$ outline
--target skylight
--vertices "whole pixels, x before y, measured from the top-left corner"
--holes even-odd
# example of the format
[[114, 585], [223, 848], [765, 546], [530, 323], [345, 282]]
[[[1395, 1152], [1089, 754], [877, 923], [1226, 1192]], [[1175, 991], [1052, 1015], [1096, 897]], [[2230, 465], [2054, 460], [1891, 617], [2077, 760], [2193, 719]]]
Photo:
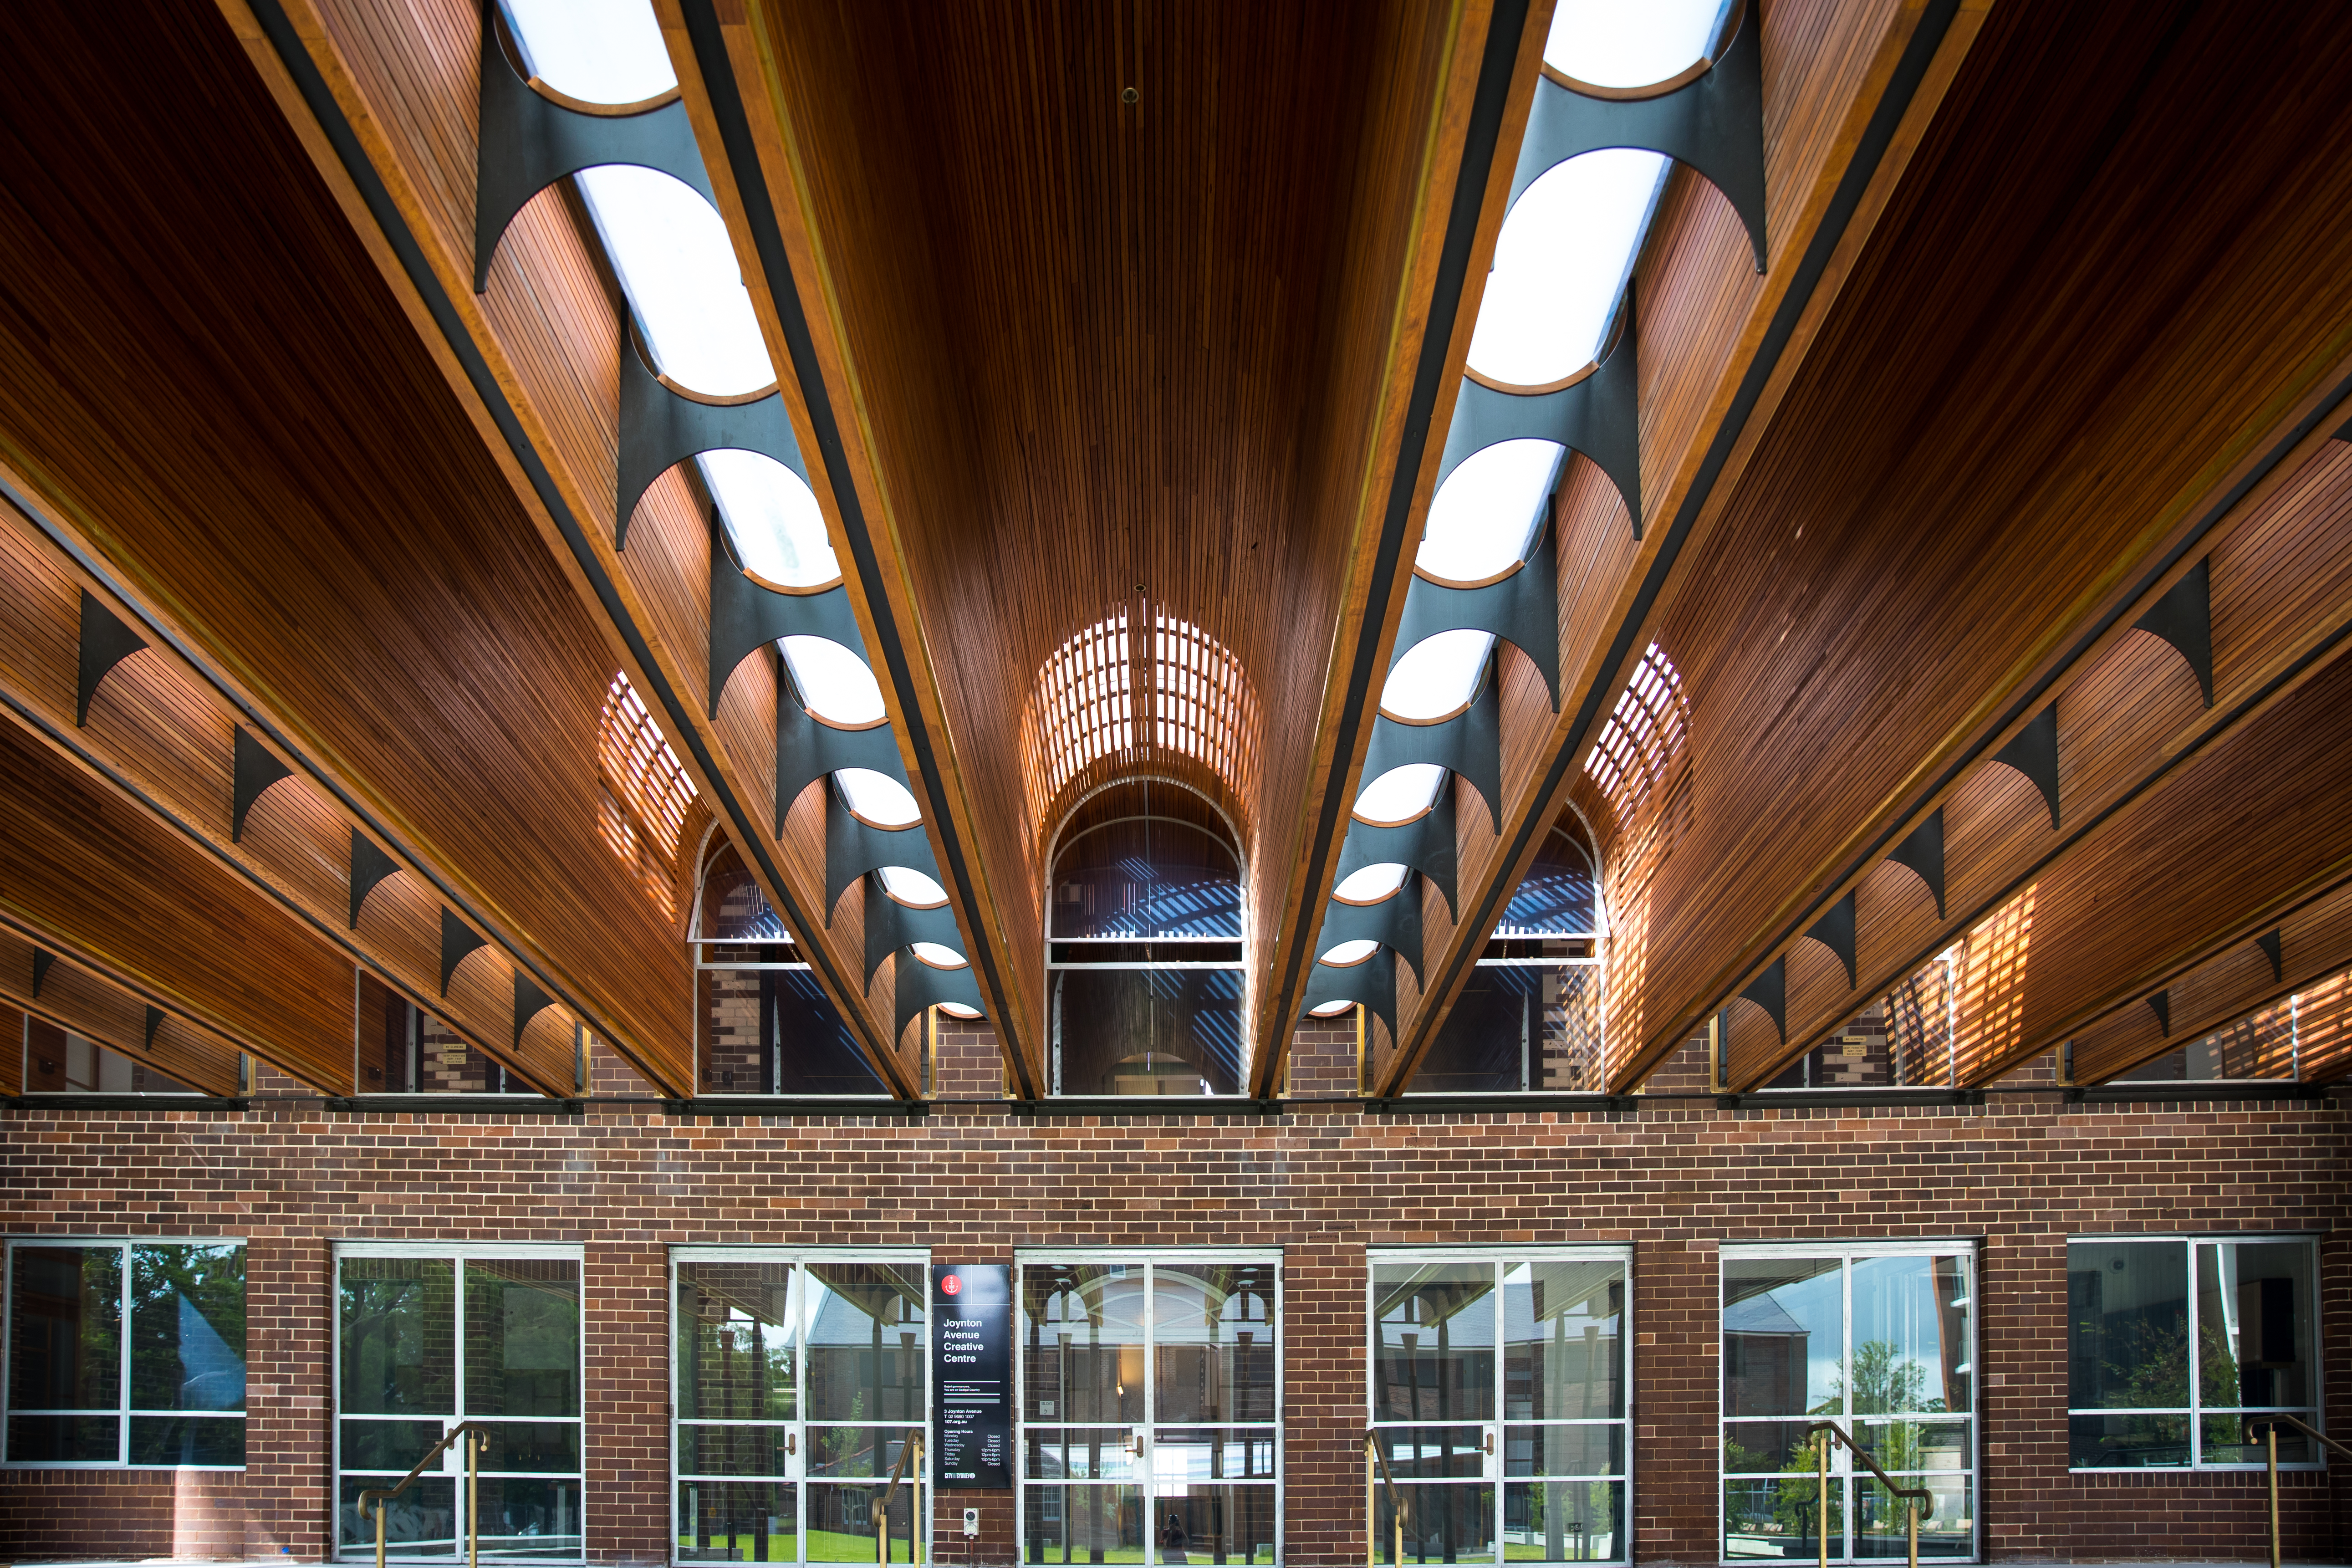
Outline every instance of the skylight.
[[1546, 173], [1523, 192], [1504, 222], [1468, 356], [1470, 368], [1500, 383], [1531, 387], [1558, 381], [1596, 361], [1642, 237], [1652, 204], [1670, 160], [1652, 152], [1606, 148], [1567, 161]]
[[1359, 1005], [1349, 1000], [1335, 1000], [1318, 1006], [1310, 1010], [1310, 1016], [1324, 1018], [1331, 1017], [1351, 1011]]
[[1409, 868], [1401, 863], [1381, 863], [1361, 868], [1339, 882], [1334, 891], [1336, 897], [1358, 904], [1376, 902], [1394, 893], [1402, 885]]
[[677, 85], [654, 12], [647, 0], [501, 0], [530, 70], [554, 90], [579, 100], [604, 104], [634, 104], [667, 92]]
[[1419, 816], [1428, 808], [1447, 772], [1437, 764], [1416, 763], [1392, 768], [1365, 786], [1360, 794], [1353, 812], [1357, 817], [1374, 824], [1395, 824]]
[[1360, 939], [1342, 942], [1328, 950], [1321, 955], [1320, 962], [1330, 965], [1343, 967], [1359, 963], [1370, 956], [1379, 944], [1371, 940]]
[[1705, 57], [1722, 10], [1721, 0], [1646, 0], [1637, 6], [1620, 0], [1562, 0], [1554, 14], [1544, 51], [1544, 63], [1561, 74], [1591, 85], [1625, 89], [1638, 88], [1670, 79]]
[[910, 944], [917, 958], [935, 967], [954, 969], [967, 967], [967, 961], [960, 952], [940, 944], [924, 942]]
[[758, 391], [776, 380], [724, 221], [700, 194], [665, 173], [617, 163], [583, 170], [576, 177], [660, 373], [684, 388], [709, 396], [733, 396]]
[[944, 904], [948, 899], [944, 888], [926, 874], [908, 868], [887, 866], [879, 868], [878, 873], [887, 892], [894, 899], [901, 902], [919, 907], [929, 907]]
[[1524, 438], [1502, 442], [1475, 452], [1454, 468], [1433, 497], [1414, 564], [1430, 576], [1454, 583], [1477, 582], [1496, 575], [1523, 558], [1539, 523], [1543, 506], [1567, 448], [1549, 440]]
[[775, 586], [797, 588], [824, 586], [842, 574], [814, 493], [797, 474], [763, 454], [725, 447], [698, 455], [697, 463], [714, 498], [737, 554], [746, 571]]
[[793, 682], [810, 712], [838, 727], [862, 727], [887, 717], [877, 682], [862, 658], [845, 646], [827, 638], [811, 636], [787, 636], [779, 642]]
[[920, 821], [919, 807], [908, 789], [882, 773], [862, 768], [843, 768], [832, 774], [851, 810], [862, 818], [885, 827], [908, 826]]
[[1381, 695], [1381, 709], [1394, 718], [1418, 721], [1439, 720], [1462, 708], [1475, 691], [1477, 679], [1496, 638], [1489, 633], [1470, 628], [1442, 632], [1417, 644], [1393, 664]]

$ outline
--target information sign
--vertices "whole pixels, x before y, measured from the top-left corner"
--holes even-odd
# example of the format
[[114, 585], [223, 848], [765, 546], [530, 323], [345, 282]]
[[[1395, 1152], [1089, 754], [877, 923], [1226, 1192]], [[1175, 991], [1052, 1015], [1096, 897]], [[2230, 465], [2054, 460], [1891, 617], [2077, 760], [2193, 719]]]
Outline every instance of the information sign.
[[935, 1265], [932, 1274], [936, 1485], [947, 1489], [1011, 1489], [1012, 1332], [1009, 1265]]

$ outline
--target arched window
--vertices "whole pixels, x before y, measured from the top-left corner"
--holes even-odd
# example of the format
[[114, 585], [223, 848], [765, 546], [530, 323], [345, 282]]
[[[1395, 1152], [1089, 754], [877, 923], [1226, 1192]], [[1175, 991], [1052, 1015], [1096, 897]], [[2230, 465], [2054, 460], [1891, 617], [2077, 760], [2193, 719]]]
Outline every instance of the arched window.
[[821, 987], [788, 931], [731, 843], [715, 836], [704, 857], [691, 938], [696, 957], [696, 1094], [706, 1097], [876, 1095], [883, 1092], [843, 1018]]
[[1244, 859], [1230, 826], [1204, 795], [1160, 779], [1129, 779], [1087, 797], [1063, 826], [1054, 846], [1047, 910], [1051, 1068], [1055, 1093], [1079, 1095], [1238, 1094], [1242, 1072]]
[[696, 794], [695, 787], [625, 674], [616, 673], [608, 689], [600, 726], [600, 826], [609, 847], [633, 871], [667, 919], [675, 919], [677, 858], [687, 811]]

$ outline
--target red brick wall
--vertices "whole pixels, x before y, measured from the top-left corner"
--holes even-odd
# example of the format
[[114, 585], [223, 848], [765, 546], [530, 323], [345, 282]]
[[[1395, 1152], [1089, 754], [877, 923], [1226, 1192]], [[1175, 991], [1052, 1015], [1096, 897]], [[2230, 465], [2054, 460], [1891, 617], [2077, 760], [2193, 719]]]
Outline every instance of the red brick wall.
[[[1006, 1261], [1016, 1246], [1285, 1245], [1286, 1557], [1300, 1563], [1360, 1563], [1366, 1246], [1630, 1240], [1635, 1250], [1637, 1555], [1643, 1563], [1716, 1560], [1716, 1249], [1722, 1239], [1981, 1235], [1982, 1521], [1990, 1554], [2000, 1559], [2259, 1558], [2264, 1551], [2260, 1478], [2071, 1478], [2064, 1468], [2064, 1237], [2072, 1231], [2297, 1229], [2325, 1232], [2321, 1342], [2333, 1410], [2352, 1409], [2352, 1245], [2347, 1244], [2346, 1119], [2336, 1104], [2084, 1105], [2047, 1094], [1995, 1094], [1983, 1108], [1727, 1110], [1660, 1089], [1634, 1111], [1369, 1118], [1348, 1105], [1300, 1103], [1285, 1118], [1013, 1119], [993, 1105], [941, 1106], [928, 1119], [674, 1121], [642, 1105], [593, 1109], [585, 1119], [324, 1115], [316, 1102], [259, 1103], [250, 1113], [6, 1114], [0, 1174], [10, 1233], [240, 1234], [250, 1237], [251, 1467], [240, 1476], [0, 1471], [0, 1556], [247, 1552], [317, 1559], [328, 1544], [330, 1250], [336, 1238], [572, 1240], [586, 1248], [589, 1531], [597, 1561], [661, 1561], [667, 1519], [666, 1248], [711, 1243], [929, 1245], [939, 1261]], [[2299, 1476], [2285, 1500], [2290, 1557], [2337, 1558], [2346, 1525], [2343, 1482]], [[966, 1493], [939, 1499], [944, 1562], [1010, 1560], [1011, 1499], [982, 1493], [983, 1536], [969, 1559], [959, 1529]], [[1353, 1047], [1335, 1032], [1302, 1055], [1295, 1095], [1340, 1094]], [[942, 1087], [991, 1080], [968, 1051], [989, 1044], [978, 1034], [942, 1050]]]

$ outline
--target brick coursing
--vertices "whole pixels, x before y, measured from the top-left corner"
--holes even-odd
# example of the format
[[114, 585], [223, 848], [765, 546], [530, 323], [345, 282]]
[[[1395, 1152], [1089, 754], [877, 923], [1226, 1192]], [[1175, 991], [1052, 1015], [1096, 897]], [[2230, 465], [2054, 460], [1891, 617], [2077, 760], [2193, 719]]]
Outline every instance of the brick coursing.
[[[1014, 1118], [992, 1104], [942, 1105], [927, 1118], [672, 1121], [648, 1104], [593, 1107], [583, 1119], [325, 1112], [317, 1101], [258, 1100], [249, 1112], [6, 1113], [0, 1205], [11, 1234], [240, 1235], [249, 1237], [249, 1468], [241, 1474], [0, 1471], [0, 1556], [324, 1555], [329, 1546], [331, 1247], [337, 1239], [566, 1240], [585, 1248], [588, 1532], [594, 1562], [663, 1562], [668, 1509], [666, 1248], [685, 1244], [925, 1245], [938, 1261], [1007, 1261], [1017, 1246], [1284, 1245], [1287, 1561], [1361, 1563], [1366, 1246], [1617, 1241], [1633, 1245], [1638, 1562], [1716, 1561], [1717, 1265], [1725, 1239], [1981, 1237], [1981, 1520], [1994, 1560], [2258, 1559], [2265, 1550], [2261, 1476], [2071, 1476], [2065, 1468], [2064, 1239], [2072, 1232], [2300, 1230], [2324, 1233], [2321, 1345], [2330, 1408], [2352, 1409], [2352, 1244], [2347, 1244], [2346, 1117], [2336, 1103], [2070, 1104], [2049, 1093], [1993, 1093], [1983, 1107], [1720, 1110], [1705, 1094], [1705, 1056], [1683, 1052], [1636, 1111], [1378, 1117], [1317, 1099], [1349, 1092], [1352, 1028], [1302, 1038], [1286, 1117]], [[1013, 1552], [1011, 1497], [949, 1492], [938, 1499], [942, 1562], [1006, 1563]], [[2340, 1560], [2347, 1527], [2344, 1481], [2298, 1474], [2284, 1501], [2290, 1558]], [[984, 1029], [942, 1033], [940, 1090], [982, 1100], [1002, 1091]], [[632, 1075], [600, 1055], [597, 1090], [635, 1087]], [[982, 1509], [982, 1534], [970, 1550], [959, 1531], [967, 1502]], [[260, 1096], [296, 1090], [264, 1076]]]

